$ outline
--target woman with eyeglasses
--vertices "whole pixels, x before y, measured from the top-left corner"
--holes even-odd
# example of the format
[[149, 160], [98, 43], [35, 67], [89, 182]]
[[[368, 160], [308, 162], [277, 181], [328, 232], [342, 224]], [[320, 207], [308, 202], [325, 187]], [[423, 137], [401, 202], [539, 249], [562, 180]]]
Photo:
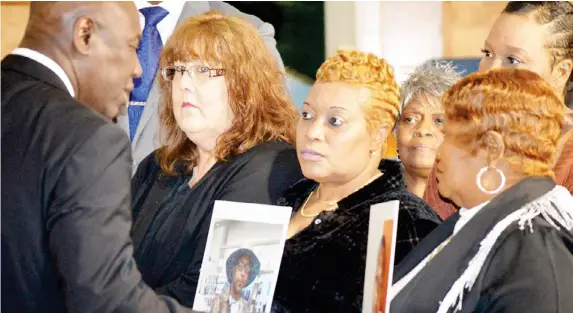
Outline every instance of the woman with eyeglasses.
[[296, 109], [291, 103], [285, 87], [284, 75], [255, 28], [239, 18], [224, 16], [217, 12], [209, 12], [189, 19], [175, 31], [165, 45], [160, 61], [162, 79], [160, 87], [162, 96], [160, 114], [162, 146], [142, 161], [132, 181], [134, 255], [145, 282], [158, 292], [176, 298], [181, 304], [192, 307], [210, 223], [214, 202], [220, 200], [266, 204], [273, 204], [287, 187], [302, 178], [294, 147]]

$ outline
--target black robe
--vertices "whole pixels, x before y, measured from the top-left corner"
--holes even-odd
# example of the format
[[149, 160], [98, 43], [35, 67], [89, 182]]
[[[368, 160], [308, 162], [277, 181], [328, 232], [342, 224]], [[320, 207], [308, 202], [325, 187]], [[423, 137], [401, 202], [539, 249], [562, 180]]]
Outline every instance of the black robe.
[[142, 161], [132, 181], [133, 211], [134, 222], [132, 235], [135, 247], [134, 256], [145, 282], [159, 293], [175, 297], [181, 304], [191, 307], [193, 304], [210, 224], [214, 201], [219, 200], [266, 204], [273, 204], [287, 187], [300, 180], [302, 176], [294, 148], [283, 142], [268, 142], [259, 145], [225, 162], [217, 162], [200, 181], [191, 189], [188, 185], [191, 175], [168, 177], [163, 173], [153, 153]]
[[[544, 219], [538, 216], [533, 219], [533, 233], [527, 227], [523, 230], [519, 229], [517, 223], [510, 225], [497, 240], [486, 260], [471, 290], [463, 295], [462, 310], [457, 312], [556, 313], [573, 313], [573, 234], [562, 227], [560, 231], [553, 227]], [[471, 219], [451, 240], [392, 300], [390, 309], [392, 313], [408, 312], [409, 313], [436, 312], [445, 295], [467, 267], [469, 261], [476, 253], [482, 240], [494, 225], [510, 214], [554, 188], [556, 184], [549, 178], [527, 178], [494, 198]], [[395, 270], [394, 283], [402, 278], [439, 245], [444, 240], [452, 234], [455, 223], [459, 217], [457, 213], [443, 223], [414, 249]]]
[[[277, 284], [273, 300], [272, 313], [325, 312], [361, 312], [367, 248], [370, 205], [396, 200], [400, 200], [395, 262], [399, 262], [418, 242], [435, 228], [441, 221], [438, 216], [423, 200], [405, 190], [402, 165], [399, 161], [383, 160], [379, 168], [384, 174], [363, 188], [338, 202], [338, 210], [329, 212], [323, 212], [315, 218], [310, 225], [286, 241]], [[277, 204], [294, 207], [295, 213], [317, 185], [315, 181], [305, 179], [293, 186]]]

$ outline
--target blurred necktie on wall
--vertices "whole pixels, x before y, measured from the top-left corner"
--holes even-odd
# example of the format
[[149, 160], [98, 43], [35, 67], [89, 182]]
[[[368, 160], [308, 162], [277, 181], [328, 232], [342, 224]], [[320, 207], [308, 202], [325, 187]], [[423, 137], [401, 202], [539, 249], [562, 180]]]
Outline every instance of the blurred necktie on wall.
[[130, 101], [128, 109], [128, 114], [130, 134], [130, 139], [133, 140], [135, 133], [146, 103], [148, 95], [153, 83], [159, 62], [159, 60], [163, 45], [157, 26], [158, 23], [170, 13], [160, 6], [151, 7], [143, 8], [139, 10], [145, 16], [145, 25], [142, 34], [142, 38], [137, 53], [142, 69], [142, 76], [134, 80], [134, 88], [130, 96]]

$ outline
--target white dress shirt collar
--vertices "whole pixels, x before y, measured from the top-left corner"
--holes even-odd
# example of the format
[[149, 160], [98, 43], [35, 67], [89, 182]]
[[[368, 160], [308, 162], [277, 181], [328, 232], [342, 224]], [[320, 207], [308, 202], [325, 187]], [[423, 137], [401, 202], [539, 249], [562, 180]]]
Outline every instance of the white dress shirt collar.
[[[135, 0], [134, 2], [138, 10], [148, 7], [159, 6], [163, 8], [170, 13], [162, 20], [158, 23], [157, 28], [160, 34], [163, 43], [164, 45], [173, 32], [176, 26], [186, 1], [178, 0], [166, 0], [157, 5], [151, 5], [148, 1], [140, 0]], [[143, 15], [139, 11], [140, 19], [140, 24], [142, 31], [145, 25], [145, 19]]]
[[72, 85], [71, 81], [60, 65], [58, 65], [55, 61], [43, 54], [34, 50], [26, 48], [17, 48], [10, 53], [14, 55], [19, 55], [33, 60], [43, 65], [49, 69], [57, 75], [64, 84], [68, 91], [71, 96], [75, 98], [75, 92]]
[[430, 261], [433, 257], [439, 253], [460, 230], [463, 226], [473, 218], [479, 211], [489, 203], [489, 201], [486, 201], [470, 209], [462, 208], [458, 211], [460, 216], [454, 227], [452, 235], [439, 245], [427, 256], [419, 263], [407, 274], [399, 281], [392, 285], [390, 291], [389, 302], [423, 269]]
[[462, 208], [460, 208], [459, 213], [460, 216], [454, 227], [453, 235], [454, 235], [466, 224], [484, 207], [490, 202], [486, 201], [470, 209]]

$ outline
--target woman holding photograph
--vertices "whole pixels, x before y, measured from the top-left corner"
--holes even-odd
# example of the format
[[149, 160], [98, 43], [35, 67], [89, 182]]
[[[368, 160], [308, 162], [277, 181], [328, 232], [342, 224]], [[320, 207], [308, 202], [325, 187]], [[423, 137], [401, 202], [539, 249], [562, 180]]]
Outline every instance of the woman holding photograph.
[[[567, 1], [511, 1], [505, 8], [494, 24], [484, 44], [483, 56], [480, 62], [480, 71], [498, 68], [519, 68], [528, 69], [535, 72], [545, 79], [554, 90], [560, 100], [570, 104], [570, 109], [573, 98], [573, 78], [571, 74], [573, 68], [573, 5]], [[559, 140], [554, 169], [557, 184], [565, 186], [573, 195], [573, 115], [571, 110], [567, 108], [565, 126]], [[435, 168], [428, 181], [428, 186], [423, 197], [437, 212], [454, 212], [457, 208], [439, 195], [437, 185]]]
[[553, 166], [557, 143], [562, 130], [564, 106], [552, 89], [539, 75], [525, 69], [496, 69], [486, 72], [474, 73], [463, 79], [448, 91], [443, 100], [446, 113], [445, 140], [438, 150], [436, 159], [440, 193], [452, 200], [460, 207], [459, 218], [450, 217], [409, 254], [395, 271], [395, 283], [392, 288], [391, 312], [457, 312], [461, 313], [490, 312], [520, 313], [525, 312], [570, 313], [573, 305], [573, 197], [566, 188], [555, 184]]
[[257, 30], [248, 23], [236, 17], [228, 17], [215, 12], [208, 12], [189, 19], [175, 31], [165, 45], [160, 61], [162, 101], [160, 112], [161, 122], [166, 134], [163, 147], [151, 154], [140, 164], [132, 182], [134, 255], [145, 282], [158, 292], [175, 298], [184, 305], [191, 307], [194, 300], [214, 203], [218, 200], [267, 204], [273, 204], [284, 190], [302, 177], [293, 147], [296, 110], [290, 102], [285, 86], [285, 79], [277, 63], [264, 44]]
[[325, 61], [317, 72], [316, 81], [303, 105], [301, 115], [297, 125], [297, 154], [305, 179], [288, 189], [276, 204], [293, 207], [294, 211], [289, 227], [272, 309], [275, 313], [290, 312], [360, 312], [362, 307], [370, 206], [377, 203], [399, 200], [399, 215], [397, 235], [396, 262], [406, 255], [417, 243], [440, 223], [439, 217], [425, 202], [406, 190], [401, 163], [393, 160], [381, 160], [386, 148], [386, 137], [392, 131], [398, 115], [399, 105], [399, 92], [392, 69], [386, 61], [373, 55], [357, 51], [339, 51], [336, 55]]

